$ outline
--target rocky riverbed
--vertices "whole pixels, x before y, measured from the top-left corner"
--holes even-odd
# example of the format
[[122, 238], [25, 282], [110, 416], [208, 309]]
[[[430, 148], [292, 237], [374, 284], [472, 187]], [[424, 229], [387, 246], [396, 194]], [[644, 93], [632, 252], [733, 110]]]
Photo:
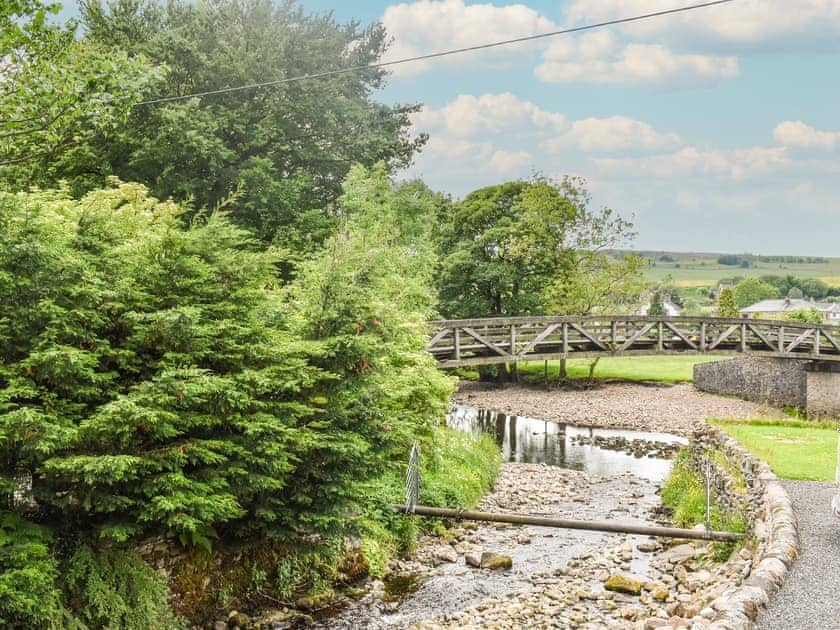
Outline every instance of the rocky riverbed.
[[595, 390], [544, 389], [539, 387], [513, 386], [500, 387], [481, 383], [463, 381], [455, 398], [456, 402], [486, 409], [492, 409], [509, 415], [526, 416], [568, 424], [650, 431], [663, 431], [687, 436], [708, 418], [776, 418], [785, 416], [779, 410], [739, 399], [718, 396], [698, 391], [689, 383], [670, 386], [627, 383], [613, 383], [596, 386]]
[[[716, 612], [704, 606], [747, 570], [748, 561], [736, 556], [729, 564], [717, 565], [703, 559], [710, 552], [705, 544], [683, 543], [668, 547], [649, 537], [498, 524], [462, 522], [453, 526], [448, 540], [425, 538], [413, 559], [394, 562], [388, 583], [372, 582], [361, 600], [337, 615], [316, 624], [322, 628], [608, 628], [705, 627]], [[658, 482], [625, 474], [606, 477], [590, 476], [584, 472], [537, 464], [505, 463], [493, 491], [482, 500], [480, 509], [590, 520], [608, 520], [632, 523], [655, 523], [659, 501], [657, 494]], [[511, 569], [477, 568], [483, 553], [511, 559]], [[395, 584], [406, 591], [395, 598]]]

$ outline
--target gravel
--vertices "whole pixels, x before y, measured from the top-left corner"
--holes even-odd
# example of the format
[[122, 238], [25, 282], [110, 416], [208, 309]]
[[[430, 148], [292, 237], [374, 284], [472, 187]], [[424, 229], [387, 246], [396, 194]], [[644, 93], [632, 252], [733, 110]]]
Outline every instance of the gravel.
[[455, 399], [460, 403], [498, 411], [510, 415], [534, 417], [577, 425], [669, 432], [690, 436], [694, 427], [703, 423], [706, 418], [785, 418], [782, 411], [747, 401], [704, 393], [697, 390], [690, 384], [680, 384], [671, 386], [624, 383], [606, 384], [590, 390], [546, 390], [541, 388], [521, 386], [495, 387], [482, 383], [462, 382]]
[[833, 515], [830, 505], [836, 486], [829, 483], [798, 481], [780, 481], [791, 498], [799, 524], [801, 555], [794, 564], [782, 588], [771, 601], [767, 609], [759, 615], [757, 626], [760, 630], [821, 630], [840, 627], [840, 597], [837, 592], [840, 581], [840, 520]]

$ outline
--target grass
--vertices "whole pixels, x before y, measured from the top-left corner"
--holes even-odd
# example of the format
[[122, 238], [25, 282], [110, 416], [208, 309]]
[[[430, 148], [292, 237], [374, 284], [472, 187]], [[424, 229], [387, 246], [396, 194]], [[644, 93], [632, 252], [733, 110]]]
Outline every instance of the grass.
[[[421, 446], [420, 504], [443, 507], [474, 507], [495, 480], [502, 462], [502, 453], [490, 434], [483, 434], [477, 437], [446, 427], [436, 427], [431, 440]], [[372, 483], [368, 490], [375, 498], [370, 508], [360, 519], [362, 551], [370, 566], [370, 574], [375, 577], [383, 577], [389, 559], [413, 550], [420, 533], [429, 532], [446, 536], [446, 523], [438, 519], [410, 517], [393, 512], [389, 506], [394, 503], [403, 503], [405, 499], [405, 470], [397, 470], [389, 473]]]
[[[662, 503], [671, 510], [673, 522], [679, 527], [689, 528], [705, 522], [706, 495], [704, 481], [691, 468], [687, 450], [683, 450], [676, 457], [669, 477], [661, 491]], [[743, 511], [729, 512], [722, 510], [712, 496], [710, 515], [712, 528], [716, 530], [738, 532], [742, 533], [746, 531], [746, 519]], [[724, 562], [741, 543], [712, 543], [712, 556], [715, 561]], [[719, 462], [728, 468], [735, 468], [734, 464], [727, 462]], [[717, 456], [723, 455], [716, 452]]]
[[714, 420], [708, 421], [713, 425], [719, 427], [749, 450], [752, 454], [768, 463], [779, 477], [788, 479], [818, 481], [834, 481], [837, 458], [838, 434], [833, 425], [797, 420], [788, 421], [760, 420]]
[[[605, 357], [600, 359], [596, 367], [594, 377], [601, 379], [618, 379], [632, 381], [651, 381], [667, 383], [690, 382], [693, 378], [693, 366], [698, 363], [720, 360], [726, 357], [714, 356], [690, 355], [682, 356], [661, 355], [657, 356], [621, 357]], [[567, 364], [569, 378], [588, 378], [590, 359], [570, 359]], [[519, 364], [520, 373], [525, 380], [534, 381], [544, 377], [544, 364], [540, 362]], [[549, 361], [549, 377], [556, 380], [559, 376], [559, 361]]]

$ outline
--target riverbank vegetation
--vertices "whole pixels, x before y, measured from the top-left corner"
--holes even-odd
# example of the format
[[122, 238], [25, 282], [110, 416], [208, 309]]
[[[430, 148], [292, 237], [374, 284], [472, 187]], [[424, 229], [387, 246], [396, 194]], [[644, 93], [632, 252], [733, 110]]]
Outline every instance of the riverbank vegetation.
[[711, 419], [709, 423], [720, 428], [739, 442], [758, 458], [768, 463], [780, 478], [815, 481], [834, 481], [837, 460], [838, 434], [834, 423], [822, 423], [804, 420], [767, 420], [759, 419], [751, 420]]
[[[662, 504], [670, 511], [672, 520], [677, 527], [691, 528], [697, 525], [706, 523], [706, 490], [704, 477], [692, 466], [688, 450], [684, 449], [675, 457], [670, 474], [661, 491]], [[709, 516], [713, 530], [741, 533], [746, 532], [746, 518], [743, 511], [723, 509], [712, 493]], [[725, 561], [739, 544], [718, 542], [712, 544], [714, 561]], [[716, 453], [709, 455], [714, 458]]]

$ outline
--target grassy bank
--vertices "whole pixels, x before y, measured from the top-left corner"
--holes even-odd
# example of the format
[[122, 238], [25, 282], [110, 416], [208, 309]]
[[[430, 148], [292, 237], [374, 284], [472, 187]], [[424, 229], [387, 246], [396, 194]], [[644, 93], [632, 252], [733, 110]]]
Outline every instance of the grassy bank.
[[[421, 449], [421, 484], [420, 502], [425, 505], [444, 507], [474, 507], [491, 486], [497, 475], [502, 461], [501, 451], [488, 433], [477, 437], [445, 427], [438, 427], [431, 442]], [[385, 571], [388, 558], [410, 552], [414, 549], [419, 534], [425, 532], [445, 533], [443, 522], [436, 519], [424, 519], [397, 514], [390, 510], [390, 504], [405, 502], [405, 471], [399, 471], [377, 481], [371, 488], [378, 498], [376, 506], [362, 518], [362, 543], [364, 554], [370, 564], [370, 574], [380, 577]]]
[[804, 421], [749, 420], [713, 419], [710, 424], [719, 427], [740, 443], [758, 458], [768, 463], [779, 477], [788, 479], [822, 481], [834, 481], [838, 439], [838, 434], [833, 425]]
[[[705, 523], [706, 505], [705, 481], [691, 468], [687, 450], [683, 450], [676, 457], [669, 477], [661, 492], [662, 504], [671, 510], [673, 522], [679, 527], [689, 528]], [[712, 497], [710, 514], [712, 529], [721, 531], [742, 532], [746, 531], [746, 520], [744, 511], [725, 511]], [[724, 561], [740, 543], [712, 543], [713, 557], [716, 561]], [[713, 458], [729, 470], [728, 462], [718, 460], [724, 455], [721, 453], [714, 453]], [[736, 488], [746, 493], [745, 485], [736, 481]]]
[[[726, 357], [716, 356], [688, 355], [662, 355], [656, 356], [621, 357], [604, 357], [598, 361], [594, 374], [596, 379], [618, 379], [632, 381], [650, 381], [667, 383], [690, 382], [693, 378], [693, 366], [698, 363], [721, 360]], [[545, 366], [543, 362], [534, 362], [518, 364], [521, 378], [527, 382], [535, 382], [543, 379], [545, 375]], [[588, 378], [591, 360], [579, 358], [567, 360], [567, 372], [570, 379]], [[560, 361], [548, 361], [548, 375], [551, 380], [558, 380], [560, 371]], [[478, 380], [478, 372], [473, 370], [465, 370], [460, 373], [463, 378]]]

